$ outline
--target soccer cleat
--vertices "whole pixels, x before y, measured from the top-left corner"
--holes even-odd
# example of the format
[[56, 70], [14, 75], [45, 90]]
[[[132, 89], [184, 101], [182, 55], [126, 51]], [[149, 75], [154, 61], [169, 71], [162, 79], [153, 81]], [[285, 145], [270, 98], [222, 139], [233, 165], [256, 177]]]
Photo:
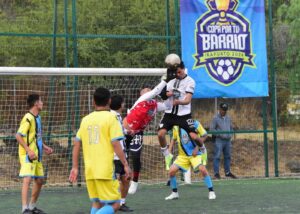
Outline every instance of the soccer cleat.
[[47, 214], [45, 212], [35, 207], [32, 211], [31, 209], [31, 213], [34, 214]]
[[119, 211], [126, 212], [133, 212], [133, 210], [129, 208], [129, 207], [124, 204], [122, 204], [119, 210]]
[[32, 210], [26, 209], [21, 213], [24, 214], [32, 214], [34, 212], [30, 211]]
[[213, 200], [216, 199], [216, 196], [214, 191], [210, 191], [208, 197], [209, 200]]
[[221, 179], [219, 172], [218, 174], [217, 172], [214, 176], [215, 179]]
[[169, 156], [165, 156], [165, 158], [166, 170], [169, 170], [172, 162], [173, 156], [172, 154], [167, 155]]
[[179, 196], [178, 192], [172, 192], [169, 196], [164, 199], [167, 200], [175, 200], [179, 198]]
[[230, 177], [234, 179], [237, 179], [237, 177], [233, 174], [230, 172], [225, 174], [226, 177]]
[[137, 190], [138, 184], [138, 182], [136, 182], [132, 181], [130, 185], [130, 187], [128, 191], [129, 194], [135, 194]]

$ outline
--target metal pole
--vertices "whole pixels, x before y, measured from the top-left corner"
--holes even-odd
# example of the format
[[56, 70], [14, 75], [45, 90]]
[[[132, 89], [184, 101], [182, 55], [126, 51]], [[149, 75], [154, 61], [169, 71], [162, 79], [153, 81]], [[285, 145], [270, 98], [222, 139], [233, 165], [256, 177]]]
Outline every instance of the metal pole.
[[214, 102], [215, 100], [214, 105], [215, 103], [214, 109], [215, 107], [215, 114], [219, 113], [218, 112], [218, 100], [217, 99], [219, 98], [215, 97]]
[[[72, 167], [72, 136], [71, 117], [71, 89], [70, 76], [67, 76], [66, 79], [66, 95], [67, 93], [66, 106], [67, 117], [66, 122], [67, 122], [68, 138], [68, 146], [67, 150], [68, 154], [68, 161], [69, 165], [68, 166], [68, 170], [70, 171]], [[68, 67], [69, 67], [69, 40], [68, 21], [68, 0], [64, 0], [64, 28], [66, 37], [65, 38], [65, 66]]]
[[[55, 89], [54, 85], [55, 81], [55, 77], [53, 76], [51, 77], [50, 86], [50, 92], [48, 98], [48, 105], [49, 109], [48, 110], [49, 114], [48, 119], [48, 129], [46, 139], [47, 142], [49, 143], [52, 130], [53, 118], [53, 105], [54, 89]], [[53, 35], [52, 46], [51, 63], [51, 67], [56, 67], [56, 43], [57, 25], [57, 6], [58, 2], [57, 0], [53, 0], [54, 7], [53, 22]]]
[[263, 104], [262, 102], [263, 118], [263, 122], [264, 138], [264, 151], [265, 167], [265, 177], [269, 177], [269, 170], [268, 153], [268, 145], [267, 130], [267, 104], [266, 97], [264, 97], [262, 98]]
[[178, 0], [174, 0], [174, 8], [175, 24], [175, 38], [176, 36], [175, 40], [176, 48], [176, 53], [180, 55], [179, 52], [180, 51], [179, 48], [179, 42], [180, 38], [179, 31], [179, 15], [178, 13], [179, 9], [179, 5]]
[[[72, 0], [72, 28], [73, 48], [73, 61], [74, 67], [78, 67], [78, 59], [77, 34], [77, 30], [76, 5], [76, 0]], [[78, 86], [79, 82], [78, 77], [77, 75], [74, 79], [74, 94], [75, 114], [75, 129], [78, 130], [79, 128], [80, 123], [79, 110], [80, 112], [79, 99]], [[81, 170], [80, 163], [81, 161], [79, 159], [79, 163], [78, 182], [78, 186], [81, 186]]]
[[170, 33], [170, 19], [169, 0], [165, 0], [166, 12], [166, 35], [167, 37], [166, 42], [167, 54], [171, 53], [170, 52], [170, 37], [169, 39]]
[[278, 153], [277, 134], [277, 99], [276, 78], [276, 74], [274, 65], [275, 57], [274, 59], [273, 41], [273, 37], [272, 26], [273, 22], [272, 17], [272, 0], [268, 0], [269, 16], [269, 45], [270, 55], [269, 59], [270, 61], [271, 79], [272, 85], [271, 83], [272, 91], [272, 120], [273, 130], [274, 150], [274, 166], [275, 176], [277, 177], [279, 176], [278, 165]]

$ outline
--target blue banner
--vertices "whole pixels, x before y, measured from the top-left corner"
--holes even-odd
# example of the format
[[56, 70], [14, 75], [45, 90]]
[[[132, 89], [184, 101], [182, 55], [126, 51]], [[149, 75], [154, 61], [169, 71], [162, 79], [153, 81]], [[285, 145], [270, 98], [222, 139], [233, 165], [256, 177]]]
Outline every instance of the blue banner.
[[180, 6], [181, 20], [182, 58], [188, 70], [189, 75], [196, 81], [196, 86], [194, 98], [229, 97], [251, 97], [268, 96], [268, 78], [265, 28], [265, 9], [263, 0], [180, 0]]

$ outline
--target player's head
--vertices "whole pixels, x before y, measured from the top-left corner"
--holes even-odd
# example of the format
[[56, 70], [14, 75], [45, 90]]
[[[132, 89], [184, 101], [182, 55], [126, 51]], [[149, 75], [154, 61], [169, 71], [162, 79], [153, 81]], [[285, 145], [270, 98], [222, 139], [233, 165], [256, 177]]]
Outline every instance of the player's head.
[[140, 95], [141, 96], [146, 93], [150, 91], [151, 91], [151, 89], [147, 87], [146, 87], [142, 89], [141, 88]]
[[120, 109], [123, 109], [124, 107], [124, 98], [122, 96], [118, 95], [115, 95], [111, 97], [111, 101], [110, 106], [111, 109], [116, 111]]
[[176, 72], [176, 78], [182, 79], [187, 75], [184, 63], [182, 61], [181, 63], [177, 69]]
[[43, 102], [41, 100], [40, 96], [37, 94], [30, 94], [29, 96], [28, 94], [27, 101], [27, 102], [29, 109], [35, 108], [39, 111], [41, 111], [43, 107]]
[[220, 113], [222, 116], [226, 115], [226, 113], [228, 109], [228, 104], [226, 103], [220, 103], [219, 107], [220, 111]]
[[111, 103], [110, 102], [111, 95], [109, 90], [105, 88], [101, 87], [100, 87], [96, 89], [93, 96], [95, 105], [98, 106], [105, 107], [103, 106], [107, 106]]

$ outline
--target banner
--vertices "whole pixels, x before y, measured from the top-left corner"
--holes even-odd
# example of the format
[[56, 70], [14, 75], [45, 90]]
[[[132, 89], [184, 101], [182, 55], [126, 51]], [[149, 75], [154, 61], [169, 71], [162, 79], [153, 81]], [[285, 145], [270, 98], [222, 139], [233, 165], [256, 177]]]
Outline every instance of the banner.
[[196, 86], [194, 98], [229, 97], [251, 97], [268, 96], [268, 78], [265, 28], [265, 12], [264, 1], [259, 0], [180, 0], [181, 28], [182, 58], [185, 64], [189, 74], [196, 82]]

